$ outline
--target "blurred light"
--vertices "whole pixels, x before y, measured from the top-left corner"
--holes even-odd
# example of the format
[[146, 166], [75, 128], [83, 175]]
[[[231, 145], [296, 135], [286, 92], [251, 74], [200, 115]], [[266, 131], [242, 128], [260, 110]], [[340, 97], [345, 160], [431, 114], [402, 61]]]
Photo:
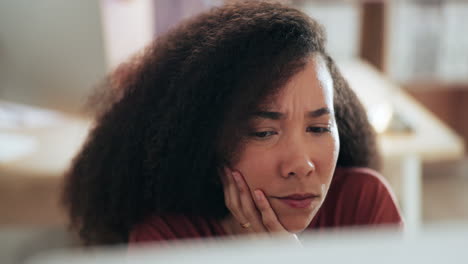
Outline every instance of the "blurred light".
[[25, 129], [45, 127], [55, 124], [62, 120], [61, 116], [57, 113], [48, 110], [37, 108], [27, 106], [8, 102], [0, 101], [0, 129], [4, 130], [13, 129]]
[[393, 109], [390, 103], [381, 103], [373, 106], [368, 109], [368, 117], [372, 126], [373, 126], [377, 133], [382, 133], [386, 131], [388, 129], [393, 116]]
[[0, 163], [7, 163], [33, 152], [37, 149], [38, 145], [37, 141], [34, 137], [9, 133], [0, 133]]

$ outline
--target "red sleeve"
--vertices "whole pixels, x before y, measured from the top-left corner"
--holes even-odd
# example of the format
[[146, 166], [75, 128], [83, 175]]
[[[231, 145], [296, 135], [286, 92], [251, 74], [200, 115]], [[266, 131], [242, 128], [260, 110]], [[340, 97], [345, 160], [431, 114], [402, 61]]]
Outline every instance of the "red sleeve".
[[172, 240], [185, 239], [207, 238], [225, 235], [223, 228], [221, 226], [216, 220], [199, 216], [177, 215], [172, 215], [168, 214], [163, 216], [152, 216], [148, 218], [143, 222], [135, 226], [130, 233], [129, 238], [129, 243], [131, 244], [149, 242], [159, 242]]
[[130, 233], [129, 238], [129, 244], [132, 244], [146, 242], [155, 242], [176, 239], [176, 234], [172, 231], [171, 227], [166, 220], [162, 217], [153, 216], [149, 218], [145, 221], [138, 225], [134, 227]]
[[313, 224], [317, 227], [357, 226], [368, 225], [403, 225], [401, 214], [394, 195], [387, 181], [377, 172], [373, 170], [365, 168], [338, 168], [336, 172], [326, 199]]
[[352, 169], [344, 180], [344, 191], [346, 196], [350, 197], [354, 197], [354, 212], [349, 212], [353, 217], [356, 225], [362, 225], [396, 224], [402, 225], [402, 218], [394, 195], [386, 179], [376, 171], [369, 169], [362, 168], [358, 169]]

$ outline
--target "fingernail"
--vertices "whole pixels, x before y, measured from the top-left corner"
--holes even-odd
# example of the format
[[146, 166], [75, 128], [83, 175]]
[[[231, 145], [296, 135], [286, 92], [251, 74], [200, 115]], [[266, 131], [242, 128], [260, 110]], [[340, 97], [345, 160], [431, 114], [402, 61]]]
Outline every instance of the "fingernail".
[[257, 200], [261, 200], [262, 198], [262, 192], [259, 190], [255, 190], [254, 192]]

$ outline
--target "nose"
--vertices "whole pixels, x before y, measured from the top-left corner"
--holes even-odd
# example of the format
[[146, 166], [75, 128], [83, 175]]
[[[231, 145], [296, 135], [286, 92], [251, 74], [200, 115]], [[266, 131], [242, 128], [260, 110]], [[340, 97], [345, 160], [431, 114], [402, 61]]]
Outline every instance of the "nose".
[[298, 142], [291, 144], [291, 141], [285, 148], [284, 155], [280, 164], [281, 176], [285, 178], [292, 177], [290, 176], [304, 177], [312, 175], [316, 168], [310, 154], [310, 150], [308, 151], [305, 145]]

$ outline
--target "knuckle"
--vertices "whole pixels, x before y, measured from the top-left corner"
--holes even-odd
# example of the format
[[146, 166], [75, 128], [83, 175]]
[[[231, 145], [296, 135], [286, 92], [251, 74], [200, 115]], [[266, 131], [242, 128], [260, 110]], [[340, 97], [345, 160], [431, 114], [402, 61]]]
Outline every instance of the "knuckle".
[[239, 207], [238, 203], [235, 201], [231, 201], [230, 204], [231, 209], [233, 210], [237, 210]]
[[254, 214], [251, 210], [247, 210], [247, 212], [245, 212], [245, 214], [246, 218], [250, 219], [254, 219]]
[[226, 203], [226, 207], [231, 211], [235, 210], [235, 206], [232, 202], [228, 201], [230, 202]]
[[237, 212], [231, 212], [234, 218], [234, 219], [239, 220], [239, 216], [238, 216]]

